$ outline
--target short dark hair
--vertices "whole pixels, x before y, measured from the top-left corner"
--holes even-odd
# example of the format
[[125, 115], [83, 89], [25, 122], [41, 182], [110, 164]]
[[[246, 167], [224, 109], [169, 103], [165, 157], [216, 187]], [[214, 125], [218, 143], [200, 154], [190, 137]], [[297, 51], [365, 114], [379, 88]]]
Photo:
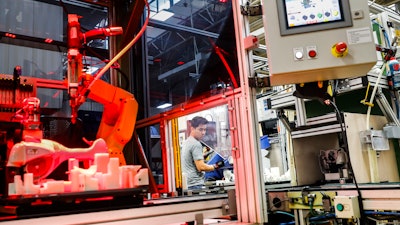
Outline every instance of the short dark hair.
[[192, 118], [191, 122], [191, 126], [194, 128], [196, 128], [200, 125], [203, 125], [208, 123], [208, 120], [203, 117], [199, 116], [195, 116], [197, 117]]

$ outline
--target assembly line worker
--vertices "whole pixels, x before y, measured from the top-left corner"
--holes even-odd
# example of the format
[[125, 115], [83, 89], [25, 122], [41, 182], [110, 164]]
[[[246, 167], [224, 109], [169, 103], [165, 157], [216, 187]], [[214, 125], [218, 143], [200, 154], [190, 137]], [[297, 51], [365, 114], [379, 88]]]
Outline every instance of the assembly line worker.
[[219, 162], [214, 165], [209, 165], [204, 162], [203, 147], [200, 141], [205, 135], [208, 121], [204, 117], [197, 116], [193, 118], [192, 117], [189, 137], [185, 140], [182, 146], [181, 154], [181, 158], [182, 172], [186, 174], [187, 182], [188, 189], [201, 189], [204, 185], [204, 172], [213, 171], [219, 167], [223, 166], [224, 162]]

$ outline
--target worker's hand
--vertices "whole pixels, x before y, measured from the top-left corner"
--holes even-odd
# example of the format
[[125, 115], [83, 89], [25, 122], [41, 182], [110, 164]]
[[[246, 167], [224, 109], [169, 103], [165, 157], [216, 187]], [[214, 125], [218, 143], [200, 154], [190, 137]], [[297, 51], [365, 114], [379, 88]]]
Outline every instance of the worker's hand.
[[224, 162], [225, 161], [220, 161], [216, 163], [214, 167], [216, 168], [214, 169], [217, 169], [223, 167], [225, 165]]

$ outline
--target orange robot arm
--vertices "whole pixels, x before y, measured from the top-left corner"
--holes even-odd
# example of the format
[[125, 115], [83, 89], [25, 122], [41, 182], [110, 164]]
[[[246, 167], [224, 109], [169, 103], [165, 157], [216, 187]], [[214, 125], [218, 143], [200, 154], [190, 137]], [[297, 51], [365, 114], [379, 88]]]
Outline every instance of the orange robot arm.
[[138, 104], [133, 95], [125, 90], [114, 86], [99, 79], [94, 79], [89, 75], [82, 72], [82, 56], [80, 51], [84, 44], [93, 39], [104, 39], [108, 36], [113, 36], [122, 34], [122, 27], [114, 27], [94, 29], [84, 33], [80, 31], [79, 16], [75, 14], [68, 14], [68, 45], [69, 49], [68, 54], [68, 91], [70, 100], [71, 112], [71, 122], [76, 123], [78, 109], [84, 102], [87, 97], [103, 105], [104, 109], [99, 129], [97, 133], [97, 138], [101, 138], [105, 140], [110, 153], [110, 157], [119, 157], [121, 166], [126, 164], [123, 149], [126, 144], [131, 138], [134, 130], [138, 108]]
[[125, 165], [126, 163], [123, 151], [125, 145], [132, 137], [135, 126], [138, 108], [138, 103], [132, 94], [124, 90], [101, 80], [96, 80], [91, 86], [87, 97], [97, 102], [101, 103], [104, 107], [100, 125], [97, 134], [97, 138], [101, 138], [105, 140], [109, 149], [110, 157], [118, 157], [121, 165]]

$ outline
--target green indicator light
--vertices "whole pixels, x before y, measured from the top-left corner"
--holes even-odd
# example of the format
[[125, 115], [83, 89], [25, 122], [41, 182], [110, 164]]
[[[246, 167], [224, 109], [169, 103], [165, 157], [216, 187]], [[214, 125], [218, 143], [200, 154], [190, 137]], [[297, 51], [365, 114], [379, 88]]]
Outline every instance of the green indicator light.
[[336, 207], [338, 211], [343, 211], [344, 207], [342, 203], [341, 205], [339, 202], [339, 205], [338, 203]]

